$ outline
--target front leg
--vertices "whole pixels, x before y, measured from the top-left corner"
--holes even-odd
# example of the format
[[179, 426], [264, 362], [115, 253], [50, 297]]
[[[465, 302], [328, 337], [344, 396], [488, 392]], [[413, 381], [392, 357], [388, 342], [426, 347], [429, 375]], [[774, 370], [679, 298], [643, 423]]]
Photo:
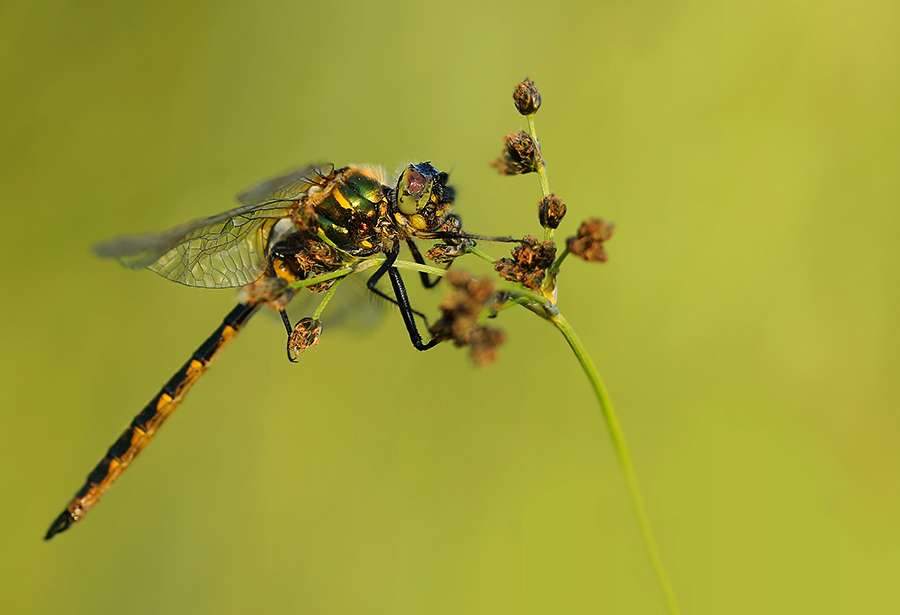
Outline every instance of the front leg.
[[[433, 347], [441, 340], [433, 339], [428, 342], [424, 342], [415, 322], [416, 311], [412, 308], [399, 270], [393, 265], [397, 258], [400, 249], [396, 246], [389, 252], [385, 252], [387, 258], [367, 282], [367, 288], [377, 295], [396, 304], [399, 308], [412, 343], [416, 349], [423, 351]], [[386, 272], [388, 273], [394, 292], [393, 298], [377, 288], [377, 284]]]

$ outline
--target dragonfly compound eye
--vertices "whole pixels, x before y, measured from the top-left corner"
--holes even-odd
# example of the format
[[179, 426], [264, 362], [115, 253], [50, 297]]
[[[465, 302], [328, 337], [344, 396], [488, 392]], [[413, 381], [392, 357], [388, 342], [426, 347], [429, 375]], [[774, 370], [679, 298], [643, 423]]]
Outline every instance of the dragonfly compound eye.
[[430, 202], [434, 184], [440, 174], [431, 164], [426, 162], [414, 165], [409, 165], [404, 171], [398, 181], [397, 190], [397, 203], [399, 211], [406, 215], [412, 215], [418, 212]]

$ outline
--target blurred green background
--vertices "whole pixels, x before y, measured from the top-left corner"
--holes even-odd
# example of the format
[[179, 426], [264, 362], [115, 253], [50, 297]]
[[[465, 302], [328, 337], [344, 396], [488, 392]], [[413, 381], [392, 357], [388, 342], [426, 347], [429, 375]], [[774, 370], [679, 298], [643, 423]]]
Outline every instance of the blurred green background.
[[[231, 344], [155, 442], [85, 521], [47, 544], [42, 534], [121, 430], [233, 306], [234, 292], [190, 289], [92, 257], [93, 243], [123, 233], [159, 230], [232, 207], [234, 194], [258, 180], [309, 161], [374, 162], [393, 170], [406, 161], [427, 160], [450, 172], [467, 229], [485, 234], [536, 234], [537, 177], [500, 178], [486, 164], [500, 152], [502, 136], [523, 126], [511, 103], [512, 87], [527, 74], [536, 80], [545, 101], [537, 121], [554, 191], [569, 203], [562, 237], [590, 214], [617, 222], [608, 265], [566, 264], [559, 302], [603, 374], [630, 442], [660, 549], [685, 613], [886, 613], [900, 609], [894, 584], [900, 565], [898, 469], [898, 224], [900, 220], [900, 45], [897, 3], [781, 2], [420, 3], [50, 2], [0, 4], [0, 181], [3, 211], [0, 396], [0, 596], [6, 613], [664, 613], [611, 446], [586, 380], [558, 332], [523, 310], [505, 312], [498, 321], [509, 336], [499, 363], [480, 371], [450, 345], [420, 354], [411, 347], [397, 312], [388, 311], [375, 329], [328, 328], [318, 350], [289, 365], [279, 320], [260, 316]], [[433, 314], [444, 290], [414, 292], [415, 305]]]

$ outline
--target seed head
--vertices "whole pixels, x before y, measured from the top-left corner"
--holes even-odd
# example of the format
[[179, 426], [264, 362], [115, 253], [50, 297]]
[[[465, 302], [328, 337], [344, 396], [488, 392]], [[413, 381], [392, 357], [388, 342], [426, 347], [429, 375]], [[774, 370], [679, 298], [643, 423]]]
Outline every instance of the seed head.
[[464, 244], [453, 245], [449, 244], [437, 244], [426, 252], [425, 256], [434, 262], [440, 264], [450, 263], [456, 258], [465, 254], [468, 247]]
[[554, 262], [556, 255], [556, 248], [552, 241], [539, 242], [534, 236], [526, 236], [519, 245], [512, 249], [511, 254], [513, 258], [502, 258], [494, 263], [494, 269], [505, 279], [522, 284], [526, 287], [539, 292], [547, 270]]
[[524, 174], [536, 171], [538, 167], [540, 153], [538, 148], [530, 135], [523, 131], [507, 135], [504, 140], [505, 147], [499, 158], [490, 164], [498, 169], [501, 174], [510, 175]]
[[569, 252], [589, 262], [605, 262], [609, 259], [605, 250], [604, 243], [611, 238], [615, 227], [613, 223], [597, 218], [589, 218], [582, 223], [576, 235], [567, 239], [567, 247]]
[[539, 219], [541, 226], [545, 228], [556, 229], [559, 225], [566, 212], [566, 206], [562, 199], [555, 195], [554, 192], [540, 200], [539, 209]]
[[[343, 263], [343, 257], [338, 251], [322, 241], [315, 239], [309, 239], [297, 248], [292, 258], [285, 259], [290, 263], [290, 269], [298, 268], [302, 274], [297, 277], [308, 278], [332, 271]], [[331, 280], [307, 286], [309, 292], [323, 292], [333, 286], [335, 280]]]
[[283, 310], [293, 297], [295, 290], [287, 287], [288, 283], [285, 278], [277, 277], [264, 277], [243, 287], [238, 295], [238, 302], [255, 304], [265, 302], [274, 310], [278, 311]]
[[288, 354], [290, 359], [294, 362], [301, 352], [311, 347], [318, 345], [322, 332], [322, 325], [321, 321], [306, 316], [297, 323], [289, 337], [288, 344]]
[[456, 270], [448, 273], [446, 278], [453, 288], [441, 305], [442, 316], [430, 329], [431, 336], [444, 340], [452, 340], [456, 347], [470, 346], [470, 359], [481, 367], [496, 359], [496, 348], [503, 340], [502, 332], [478, 324], [478, 318], [481, 313], [492, 301], [495, 294], [493, 282], [488, 278], [474, 278], [467, 272]]
[[534, 81], [527, 76], [524, 81], [520, 82], [516, 87], [513, 94], [513, 98], [517, 109], [520, 114], [526, 116], [532, 115], [536, 113], [540, 107], [541, 103], [541, 96], [535, 85]]
[[470, 338], [469, 353], [470, 359], [479, 367], [484, 367], [497, 360], [497, 349], [505, 340], [505, 335], [502, 330], [484, 326], [478, 326]]
[[329, 290], [336, 282], [336, 280], [327, 280], [322, 282], [310, 285], [306, 287], [309, 292], [314, 293], [323, 293]]
[[455, 214], [450, 214], [445, 222], [438, 230], [440, 233], [451, 233], [458, 236], [444, 238], [442, 243], [434, 245], [431, 249], [426, 252], [425, 256], [436, 263], [441, 264], [450, 263], [456, 258], [463, 255], [467, 252], [467, 246], [475, 246], [475, 241], [464, 237], [462, 230], [462, 222], [459, 216]]

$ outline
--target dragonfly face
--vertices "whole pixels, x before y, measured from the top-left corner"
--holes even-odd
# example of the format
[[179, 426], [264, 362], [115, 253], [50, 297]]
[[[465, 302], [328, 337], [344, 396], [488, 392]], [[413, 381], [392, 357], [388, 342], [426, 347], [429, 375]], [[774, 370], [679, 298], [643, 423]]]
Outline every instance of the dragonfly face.
[[452, 188], [446, 186], [448, 175], [437, 171], [429, 162], [415, 165], [409, 165], [403, 172], [398, 180], [397, 189], [397, 199], [398, 209], [402, 214], [409, 216], [419, 213], [430, 204], [435, 205], [444, 202], [451, 203], [453, 198]]
[[[394, 264], [404, 242], [419, 265], [424, 263], [414, 239], [443, 239], [458, 247], [470, 240], [460, 228], [459, 218], [450, 214], [455, 191], [446, 184], [448, 176], [426, 162], [407, 166], [394, 188], [387, 186], [381, 168], [358, 165], [335, 169], [332, 165], [312, 166], [263, 182], [238, 196], [241, 206], [217, 215], [192, 221], [160, 234], [121, 238], [97, 246], [99, 256], [116, 258], [130, 269], [147, 268], [175, 282], [195, 287], [222, 288], [245, 286], [263, 277], [296, 281], [339, 270], [365, 257], [384, 253], [384, 260], [367, 283], [369, 290], [398, 306], [413, 345], [421, 351], [433, 347], [438, 340], [422, 341], [414, 318], [419, 314], [410, 306], [402, 278]], [[47, 540], [80, 520], [153, 437], [225, 343], [254, 315], [262, 300], [248, 300], [234, 308], [214, 332], [129, 425], [90, 474], [86, 482], [46, 534]], [[388, 274], [394, 296], [377, 288], [377, 282]], [[281, 311], [289, 334], [293, 331], [282, 305]], [[430, 287], [437, 283], [422, 273], [423, 284]], [[326, 290], [328, 282], [313, 290]]]

